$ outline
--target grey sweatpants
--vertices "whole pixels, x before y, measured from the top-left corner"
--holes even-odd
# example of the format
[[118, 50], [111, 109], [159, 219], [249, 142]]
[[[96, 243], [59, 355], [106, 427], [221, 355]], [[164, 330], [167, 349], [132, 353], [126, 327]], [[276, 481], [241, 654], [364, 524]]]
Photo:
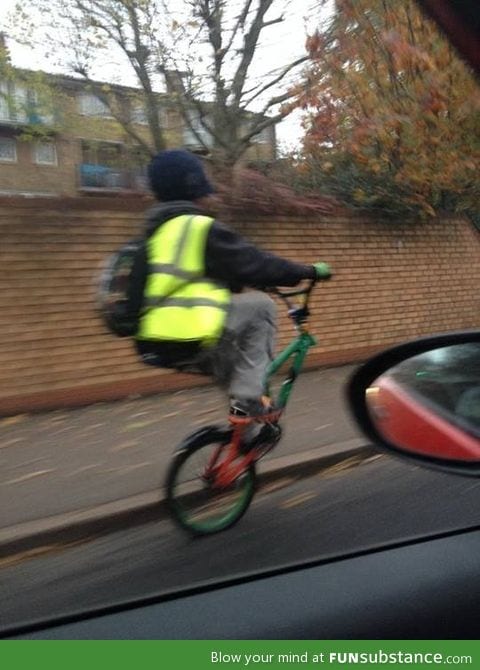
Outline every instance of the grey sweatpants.
[[222, 387], [227, 388], [230, 397], [238, 399], [259, 398], [264, 392], [264, 383], [266, 371], [273, 357], [276, 328], [276, 310], [274, 301], [265, 293], [253, 291], [233, 295], [224, 333], [216, 346], [209, 354], [213, 375]]

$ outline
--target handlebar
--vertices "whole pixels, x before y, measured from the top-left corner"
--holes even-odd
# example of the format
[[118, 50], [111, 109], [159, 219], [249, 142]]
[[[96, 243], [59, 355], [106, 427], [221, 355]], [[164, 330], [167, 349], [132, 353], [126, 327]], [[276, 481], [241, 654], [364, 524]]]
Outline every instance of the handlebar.
[[[305, 322], [308, 318], [309, 314], [308, 306], [310, 295], [314, 287], [319, 280], [317, 279], [313, 279], [309, 281], [308, 286], [302, 289], [296, 289], [292, 291], [282, 291], [276, 287], [265, 289], [283, 300], [287, 305], [290, 318], [298, 325]], [[292, 303], [290, 299], [297, 296], [304, 296], [303, 304], [301, 306], [297, 306]]]
[[318, 279], [311, 279], [307, 287], [300, 289], [296, 289], [292, 291], [282, 291], [276, 287], [271, 287], [264, 289], [268, 292], [272, 293], [277, 296], [283, 299], [287, 302], [289, 298], [300, 296], [305, 296], [304, 304], [306, 305], [309, 297], [314, 287], [318, 281]]

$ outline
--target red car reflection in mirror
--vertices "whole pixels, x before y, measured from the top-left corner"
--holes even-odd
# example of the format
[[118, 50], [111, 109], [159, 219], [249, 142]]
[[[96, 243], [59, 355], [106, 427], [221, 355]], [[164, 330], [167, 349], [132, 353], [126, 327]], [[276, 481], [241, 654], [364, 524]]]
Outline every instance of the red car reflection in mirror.
[[400, 449], [424, 455], [453, 460], [480, 460], [480, 440], [456, 422], [455, 417], [433, 403], [425, 401], [420, 394], [411, 391], [398, 383], [389, 374], [380, 376], [367, 390], [367, 405], [376, 428], [382, 437]]

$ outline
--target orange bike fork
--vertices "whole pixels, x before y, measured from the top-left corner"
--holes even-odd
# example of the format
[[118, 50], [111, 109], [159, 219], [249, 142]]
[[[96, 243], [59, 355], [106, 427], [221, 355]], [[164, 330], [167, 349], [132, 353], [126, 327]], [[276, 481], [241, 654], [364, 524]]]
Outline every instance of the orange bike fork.
[[226, 488], [232, 484], [249, 466], [255, 458], [255, 449], [246, 454], [241, 454], [240, 447], [244, 425], [234, 425], [231, 440], [227, 445], [220, 445], [215, 451], [206, 469], [205, 475], [208, 480], [212, 482], [212, 486], [219, 489]]

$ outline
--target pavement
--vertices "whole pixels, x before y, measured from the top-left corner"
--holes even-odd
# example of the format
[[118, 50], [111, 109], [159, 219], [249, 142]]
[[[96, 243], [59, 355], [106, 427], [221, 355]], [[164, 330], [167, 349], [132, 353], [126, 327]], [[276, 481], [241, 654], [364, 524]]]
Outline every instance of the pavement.
[[[164, 512], [163, 481], [174, 449], [185, 436], [204, 425], [226, 423], [227, 401], [213, 385], [147, 397], [93, 405], [85, 408], [9, 417], [0, 421], [0, 557], [23, 551], [32, 551], [47, 543], [71, 541], [88, 535], [92, 536], [153, 519]], [[298, 379], [283, 421], [284, 435], [279, 445], [259, 463], [260, 481], [283, 476], [300, 476], [349, 458], [368, 456], [372, 451], [350, 418], [344, 400], [344, 385], [355, 366], [317, 369], [303, 374]]]

